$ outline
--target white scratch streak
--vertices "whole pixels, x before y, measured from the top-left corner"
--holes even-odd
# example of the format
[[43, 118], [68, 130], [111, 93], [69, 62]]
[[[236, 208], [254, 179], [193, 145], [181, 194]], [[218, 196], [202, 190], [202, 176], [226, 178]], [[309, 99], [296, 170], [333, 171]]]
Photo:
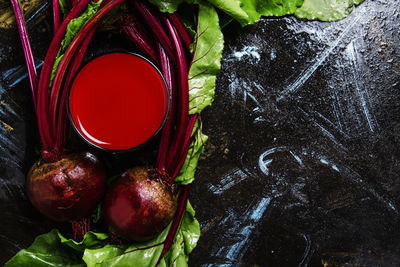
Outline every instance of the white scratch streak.
[[277, 101], [281, 101], [287, 94], [296, 92], [313, 74], [323, 63], [326, 59], [333, 51], [339, 44], [346, 35], [353, 27], [359, 20], [361, 16], [358, 16], [354, 21], [347, 26], [333, 43], [323, 53], [319, 55], [314, 63], [309, 68], [302, 72], [300, 76], [290, 85], [283, 90], [280, 95], [277, 99]]

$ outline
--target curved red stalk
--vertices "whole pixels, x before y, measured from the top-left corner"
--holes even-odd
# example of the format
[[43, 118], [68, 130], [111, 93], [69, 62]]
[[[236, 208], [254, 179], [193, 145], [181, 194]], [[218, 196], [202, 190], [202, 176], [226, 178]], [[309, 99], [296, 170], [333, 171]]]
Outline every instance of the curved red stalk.
[[159, 43], [158, 47], [161, 66], [161, 71], [166, 81], [168, 88], [169, 92], [170, 104], [168, 116], [162, 130], [160, 143], [158, 153], [157, 155], [156, 168], [161, 171], [165, 171], [165, 165], [166, 157], [171, 137], [173, 133], [173, 127], [175, 119], [175, 93], [176, 93], [171, 64], [169, 59], [161, 45]]
[[[68, 124], [66, 104], [66, 100], [68, 92], [68, 89], [76, 72], [79, 68], [84, 57], [86, 51], [89, 45], [96, 30], [94, 27], [88, 34], [82, 43], [79, 49], [75, 54], [72, 60], [62, 91], [60, 102], [58, 109], [58, 117], [56, 123], [57, 123], [56, 136], [55, 150], [62, 152], [64, 151], [64, 147], [67, 141], [68, 129]], [[103, 0], [100, 6], [100, 8], [109, 2], [109, 0]]]
[[56, 144], [55, 145], [55, 150], [61, 151], [66, 143], [67, 133], [67, 125], [68, 125], [66, 104], [67, 100], [68, 89], [77, 70], [78, 70], [83, 59], [86, 51], [89, 45], [96, 30], [94, 27], [88, 34], [82, 43], [79, 49], [75, 54], [72, 60], [71, 65], [69, 70], [62, 90], [62, 94], [58, 111]]
[[193, 43], [193, 39], [189, 34], [185, 26], [179, 17], [176, 13], [174, 13], [168, 15], [170, 20], [177, 30], [183, 42], [188, 50], [190, 49], [190, 45]]
[[[56, 74], [53, 81], [52, 91], [56, 95], [58, 95], [60, 91], [61, 85], [69, 64], [75, 52], [83, 40], [93, 28], [95, 28], [100, 21], [101, 18], [109, 12], [117, 5], [123, 2], [125, 0], [112, 0], [102, 8], [85, 24], [72, 41], [68, 47], [62, 59], [59, 64]], [[53, 116], [56, 116], [57, 112], [56, 108], [52, 110]], [[56, 102], [58, 98], [54, 98]], [[54, 105], [55, 107], [58, 105]]]
[[58, 28], [60, 24], [60, 9], [58, 0], [53, 0], [53, 20], [54, 30], [54, 34], [56, 33]]
[[154, 63], [159, 64], [159, 59], [158, 61], [157, 53], [154, 47], [154, 41], [149, 39], [149, 35], [136, 19], [132, 16], [130, 16], [126, 19], [127, 21], [125, 25], [124, 25], [122, 29], [126, 37], [138, 48], [144, 53], [151, 58]]
[[55, 137], [53, 131], [54, 127], [51, 127], [51, 122], [50, 122], [48, 106], [49, 98], [48, 100], [50, 79], [53, 66], [58, 52], [61, 45], [61, 42], [65, 35], [66, 29], [70, 21], [80, 15], [90, 0], [80, 0], [71, 10], [58, 28], [58, 29], [50, 45], [45, 58], [42, 68], [38, 86], [37, 103], [38, 124], [44, 150], [45, 152], [53, 147], [55, 141]]
[[35, 64], [31, 47], [27, 30], [24, 18], [21, 11], [18, 0], [11, 0], [11, 1], [16, 19], [17, 24], [19, 31], [20, 37], [22, 44], [25, 58], [30, 82], [32, 96], [35, 110], [37, 109], [36, 96], [37, 92], [38, 82], [37, 74]]
[[174, 179], [177, 177], [186, 159], [191, 142], [195, 139], [191, 137], [194, 135], [192, 135], [195, 124], [198, 118], [198, 114], [195, 114], [190, 117], [186, 132], [184, 137], [183, 144], [181, 152], [176, 158], [177, 159], [173, 164], [173, 165], [170, 170], [167, 171], [172, 174], [171, 178]]
[[152, 14], [145, 4], [143, 3], [139, 0], [133, 0], [132, 2], [141, 15], [143, 17], [150, 27], [157, 40], [160, 42], [164, 49], [166, 53], [171, 60], [175, 58], [174, 55], [172, 46], [171, 42], [160, 23]]
[[188, 75], [186, 62], [182, 45], [179, 37], [177, 32], [175, 28], [167, 18], [164, 18], [169, 32], [172, 38], [175, 50], [178, 63], [177, 69], [178, 81], [178, 105], [177, 107], [179, 111], [176, 128], [176, 133], [174, 136], [169, 152], [170, 156], [167, 161], [166, 169], [171, 169], [171, 163], [174, 162], [175, 158], [179, 156], [179, 152], [182, 146], [183, 139], [186, 131], [188, 120], [189, 93], [188, 82]]
[[164, 256], [166, 252], [170, 249], [174, 239], [176, 233], [178, 229], [183, 216], [186, 210], [187, 202], [191, 185], [187, 185], [182, 187], [181, 192], [179, 196], [178, 203], [178, 207], [176, 212], [171, 226], [167, 236], [164, 242], [165, 243], [162, 251], [160, 255], [157, 263], [156, 266], [158, 266], [161, 260]]

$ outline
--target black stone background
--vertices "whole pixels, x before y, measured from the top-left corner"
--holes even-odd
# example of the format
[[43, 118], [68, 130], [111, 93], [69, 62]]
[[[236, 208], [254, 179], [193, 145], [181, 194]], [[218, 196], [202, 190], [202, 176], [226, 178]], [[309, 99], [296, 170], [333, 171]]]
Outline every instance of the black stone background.
[[[202, 228], [202, 236], [189, 261], [189, 266], [400, 266], [399, 208], [400, 204], [400, 82], [400, 2], [366, 0], [346, 19], [334, 23], [300, 21], [290, 16], [282, 18], [264, 18], [257, 24], [240, 29], [234, 25], [226, 29], [226, 43], [213, 106], [203, 113], [204, 131], [210, 138], [198, 169], [191, 195], [191, 200]], [[17, 31], [0, 29], [0, 260], [3, 264], [19, 250], [30, 245], [34, 237], [55, 227], [69, 228], [49, 221], [35, 211], [25, 196], [24, 183], [26, 173], [38, 156], [40, 146], [26, 72], [23, 54]], [[28, 25], [37, 65], [43, 60], [51, 37], [51, 25], [48, 3], [44, 2], [41, 11], [30, 16]], [[91, 46], [88, 57], [111, 48], [130, 46], [123, 38], [104, 32], [97, 35]], [[151, 158], [156, 147], [149, 147], [145, 152], [116, 157], [100, 154], [116, 170], [140, 161], [135, 159], [146, 155]], [[10, 125], [14, 130], [7, 131], [3, 123]], [[10, 7], [2, 0], [2, 9]], [[84, 145], [75, 140], [75, 148]]]

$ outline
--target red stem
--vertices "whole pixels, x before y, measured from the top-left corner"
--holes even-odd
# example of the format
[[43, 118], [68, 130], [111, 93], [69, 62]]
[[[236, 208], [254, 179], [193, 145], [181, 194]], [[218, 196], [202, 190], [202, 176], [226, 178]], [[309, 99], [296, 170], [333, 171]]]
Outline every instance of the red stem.
[[90, 0], [80, 0], [71, 10], [58, 28], [47, 52], [42, 68], [38, 87], [37, 104], [38, 123], [40, 135], [41, 134], [44, 151], [48, 151], [49, 149], [53, 147], [55, 140], [55, 136], [52, 130], [49, 114], [48, 105], [49, 101], [48, 97], [49, 93], [49, 87], [51, 74], [57, 54], [61, 45], [61, 42], [65, 35], [66, 29], [70, 21], [80, 15]]
[[146, 32], [144, 28], [140, 26], [140, 25], [133, 16], [129, 16], [125, 25], [122, 29], [126, 37], [138, 48], [144, 53], [152, 59], [154, 63], [158, 64], [159, 62], [156, 51], [154, 48], [154, 41], [147, 37], [150, 35]]
[[[68, 92], [68, 89], [77, 70], [78, 70], [83, 59], [86, 51], [89, 45], [96, 30], [94, 27], [88, 34], [88, 35], [82, 43], [78, 51], [74, 55], [66, 78], [62, 90], [60, 102], [55, 101], [55, 102], [51, 100], [53, 96], [51, 93], [50, 99], [50, 104], [53, 104], [54, 104], [54, 108], [50, 105], [50, 110], [55, 109], [58, 115], [53, 118], [56, 129], [54, 129], [56, 135], [55, 150], [61, 153], [65, 151], [64, 147], [67, 141], [68, 129], [68, 122], [66, 106], [66, 100]], [[101, 4], [100, 3], [100, 8], [109, 2], [109, 0], [103, 0]], [[93, 1], [98, 2], [98, 0]]]
[[166, 238], [164, 242], [165, 244], [159, 258], [157, 263], [156, 266], [158, 266], [161, 260], [164, 256], [166, 252], [170, 249], [173, 243], [174, 238], [178, 229], [183, 216], [186, 210], [187, 202], [191, 185], [187, 185], [182, 187], [178, 202], [179, 202], [178, 207], [178, 208], [175, 215], [170, 229]]
[[[65, 52], [63, 57], [57, 69], [57, 71], [53, 81], [52, 92], [56, 95], [58, 95], [60, 91], [61, 85], [69, 64], [75, 52], [79, 47], [81, 43], [91, 30], [96, 27], [102, 17], [112, 10], [115, 6], [123, 2], [125, 0], [112, 0], [102, 8], [85, 24], [72, 41]], [[57, 112], [56, 108], [52, 110], [53, 116], [56, 116]], [[57, 98], [54, 98], [54, 101], [57, 101]], [[52, 105], [55, 107], [58, 105]]]
[[67, 112], [66, 105], [67, 99], [68, 89], [76, 72], [79, 68], [84, 57], [86, 51], [89, 45], [96, 30], [94, 27], [88, 34], [82, 43], [79, 49], [75, 54], [72, 60], [71, 65], [66, 78], [62, 91], [58, 113], [57, 126], [57, 134], [55, 148], [56, 150], [60, 151], [64, 148], [66, 141], [68, 125]]
[[193, 43], [193, 39], [189, 34], [185, 26], [179, 17], [176, 13], [172, 13], [174, 14], [169, 14], [168, 16], [172, 23], [174, 25], [178, 32], [183, 42], [188, 50], [190, 49], [190, 45]]
[[152, 14], [145, 4], [143, 3], [139, 0], [133, 0], [132, 2], [136, 8], [148, 24], [156, 38], [161, 44], [163, 47], [166, 53], [170, 59], [174, 59], [174, 55], [171, 42], [160, 23]]
[[59, 1], [57, 0], [53, 0], [53, 17], [54, 29], [54, 33], [55, 35], [60, 24], [60, 12]]
[[169, 93], [170, 103], [169, 112], [166, 121], [162, 130], [160, 143], [157, 158], [156, 164], [156, 168], [161, 171], [165, 171], [165, 163], [169, 145], [174, 130], [173, 127], [175, 119], [175, 93], [176, 93], [171, 64], [169, 59], [161, 45], [159, 43], [158, 47], [161, 66], [161, 71], [166, 81], [168, 87]]
[[194, 138], [191, 137], [194, 135], [192, 135], [195, 124], [198, 118], [198, 114], [195, 114], [190, 117], [186, 133], [184, 138], [183, 145], [183, 149], [182, 149], [180, 154], [177, 154], [175, 158], [172, 166], [171, 169], [168, 169], [168, 173], [172, 173], [171, 179], [175, 179], [177, 177], [186, 159], [190, 145]]
[[172, 38], [175, 50], [178, 63], [177, 69], [178, 81], [178, 107], [179, 112], [177, 120], [176, 133], [174, 136], [169, 152], [171, 156], [167, 161], [166, 168], [170, 170], [172, 166], [170, 166], [174, 159], [182, 148], [183, 139], [187, 128], [188, 120], [189, 91], [188, 84], [188, 75], [186, 62], [182, 45], [179, 37], [177, 32], [175, 28], [166, 17], [165, 20], [169, 33]]
[[31, 87], [31, 92], [34, 104], [35, 112], [36, 110], [36, 97], [38, 84], [38, 80], [37, 75], [34, 59], [31, 47], [27, 30], [25, 21], [20, 8], [18, 0], [11, 0], [11, 1], [16, 19], [17, 24], [19, 31], [20, 37], [22, 44], [25, 58]]

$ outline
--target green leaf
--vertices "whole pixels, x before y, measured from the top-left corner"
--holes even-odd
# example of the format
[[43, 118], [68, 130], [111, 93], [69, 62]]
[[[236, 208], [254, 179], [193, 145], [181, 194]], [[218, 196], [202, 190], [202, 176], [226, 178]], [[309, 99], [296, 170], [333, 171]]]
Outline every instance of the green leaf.
[[102, 213], [102, 202], [100, 202], [92, 213], [91, 215], [91, 219], [92, 219], [94, 223], [96, 223], [101, 219]]
[[97, 266], [103, 262], [109, 259], [112, 259], [119, 256], [123, 253], [124, 253], [125, 248], [114, 245], [108, 245], [110, 244], [106, 245], [102, 248], [94, 249], [86, 249], [84, 253], [83, 258], [84, 262], [86, 263], [88, 267]]
[[108, 245], [103, 248], [95, 249], [89, 249], [84, 252], [84, 260], [88, 266], [130, 266], [129, 263], [133, 266], [155, 266], [156, 263], [161, 253], [163, 246], [161, 243], [164, 241], [168, 233], [170, 226], [168, 226], [158, 237], [149, 241], [145, 242], [138, 243], [134, 243], [127, 247], [123, 247], [115, 245]]
[[60, 239], [58, 230], [54, 229], [48, 233], [38, 236], [30, 247], [26, 249], [20, 251], [10, 260], [5, 264], [5, 267], [14, 267], [28, 266], [32, 267], [51, 266], [85, 266], [81, 258], [81, 253], [78, 253], [74, 250], [62, 244]]
[[160, 11], [165, 12], [172, 13], [176, 11], [179, 5], [183, 3], [183, 2], [187, 2], [189, 1], [181, 0], [149, 0], [149, 2], [155, 5], [159, 8]]
[[182, 221], [180, 229], [177, 232], [173, 245], [160, 262], [159, 266], [161, 267], [165, 266], [174, 267], [182, 267], [187, 266], [189, 255], [195, 247], [197, 243], [200, 236], [200, 226], [198, 222], [195, 218], [195, 213], [190, 203], [188, 201], [185, 215]]
[[101, 3], [102, 3], [102, 0], [101, 0], [97, 2], [92, 1], [90, 2], [89, 3], [86, 9], [80, 16], [76, 18], [71, 20], [68, 25], [67, 28], [64, 40], [62, 41], [61, 46], [59, 53], [64, 53], [73, 39], [77, 34], [79, 31], [89, 20], [91, 18], [95, 15], [99, 8]]
[[223, 36], [219, 25], [219, 21], [217, 13], [214, 7], [206, 3], [199, 5], [198, 28], [198, 34], [195, 43], [195, 56], [188, 75], [189, 77], [189, 113], [192, 114], [200, 113], [206, 106], [211, 105], [214, 98], [215, 86], [216, 77], [221, 67], [221, 61], [223, 46], [224, 45]]
[[56, 71], [64, 53], [73, 39], [77, 34], [82, 27], [86, 24], [88, 20], [94, 16], [98, 10], [102, 1], [102, 0], [96, 2], [93, 1], [89, 3], [85, 11], [78, 17], [70, 21], [67, 27], [66, 33], [64, 38], [62, 42], [55, 61], [52, 71], [50, 83], [53, 81]]
[[82, 241], [78, 242], [72, 239], [68, 239], [64, 237], [61, 233], [58, 232], [58, 235], [62, 244], [66, 245], [74, 249], [75, 250], [82, 252], [87, 248], [92, 248], [96, 247], [97, 248], [104, 245], [105, 244], [105, 240], [108, 239], [108, 235], [104, 233], [97, 233], [93, 232], [89, 231], [91, 232], [86, 233]]
[[59, 1], [59, 5], [62, 13], [64, 17], [68, 14], [69, 10], [68, 4], [67, 0], [59, 0], [58, 3]]
[[200, 236], [200, 227], [199, 223], [195, 217], [195, 212], [189, 201], [188, 201], [185, 215], [182, 222], [181, 229], [184, 241], [185, 249], [186, 254], [187, 254], [191, 253], [196, 246], [199, 238]]
[[301, 8], [297, 9], [295, 13], [296, 17], [303, 19], [314, 20], [316, 19], [324, 21], [336, 21], [344, 18], [352, 12], [352, 6], [360, 4], [364, 0], [305, 0]]
[[[155, 266], [163, 248], [162, 242], [164, 241], [170, 228], [170, 224], [158, 237], [149, 241], [140, 243], [134, 243], [129, 246], [113, 245], [109, 244], [97, 249], [86, 249], [84, 252], [83, 259], [88, 267], [97, 266], [117, 267], [136, 266], [146, 267]], [[195, 214], [193, 209], [188, 201], [187, 209], [172, 246], [168, 253], [162, 259], [159, 266], [187, 266], [188, 255], [193, 250], [196, 245], [200, 235], [200, 227], [198, 222], [194, 216]]]
[[204, 149], [204, 145], [208, 138], [207, 136], [202, 133], [202, 124], [196, 123], [192, 134], [195, 134], [195, 138], [189, 147], [188, 154], [178, 176], [175, 178], [174, 182], [180, 184], [185, 185], [189, 184], [193, 182], [195, 173], [198, 163], [199, 158]]
[[207, 0], [213, 5], [229, 15], [236, 20], [243, 26], [257, 22], [261, 16], [282, 16], [294, 13], [298, 7], [300, 7], [304, 0]]

